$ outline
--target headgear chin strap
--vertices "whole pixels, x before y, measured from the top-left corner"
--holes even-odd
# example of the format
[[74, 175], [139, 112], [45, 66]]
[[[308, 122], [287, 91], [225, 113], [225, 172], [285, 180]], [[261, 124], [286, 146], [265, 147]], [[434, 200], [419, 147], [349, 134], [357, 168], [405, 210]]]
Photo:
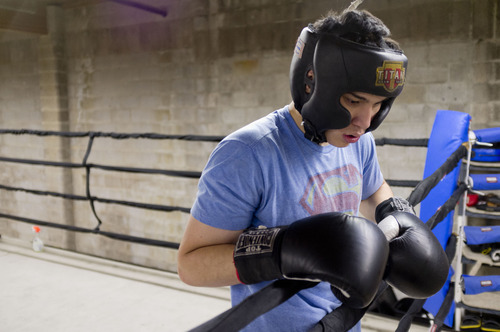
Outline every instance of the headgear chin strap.
[[[314, 142], [321, 143], [326, 141], [325, 131], [329, 129], [339, 129], [347, 127], [351, 121], [350, 112], [340, 104], [340, 98], [344, 93], [361, 92], [387, 97], [383, 102], [379, 111], [372, 120], [367, 132], [377, 128], [387, 115], [396, 97], [401, 93], [404, 84], [407, 65], [407, 57], [400, 51], [382, 48], [361, 44], [330, 34], [322, 34], [313, 32], [310, 28], [306, 27], [302, 31], [297, 41], [290, 69], [290, 81], [292, 98], [296, 108], [301, 114], [304, 122], [305, 136]], [[306, 74], [310, 70], [314, 71], [314, 79], [309, 79]], [[306, 84], [312, 89], [306, 94]]]

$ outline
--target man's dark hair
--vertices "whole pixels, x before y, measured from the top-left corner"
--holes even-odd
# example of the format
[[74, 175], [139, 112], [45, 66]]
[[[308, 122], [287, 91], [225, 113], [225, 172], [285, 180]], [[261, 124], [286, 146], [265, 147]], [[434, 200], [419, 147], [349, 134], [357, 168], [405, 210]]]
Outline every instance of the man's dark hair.
[[338, 14], [332, 11], [322, 18], [313, 23], [311, 27], [316, 33], [327, 33], [334, 34], [338, 36], [361, 44], [383, 48], [387, 48], [395, 50], [401, 50], [397, 42], [389, 38], [391, 34], [387, 26], [378, 18], [366, 10], [348, 10]]

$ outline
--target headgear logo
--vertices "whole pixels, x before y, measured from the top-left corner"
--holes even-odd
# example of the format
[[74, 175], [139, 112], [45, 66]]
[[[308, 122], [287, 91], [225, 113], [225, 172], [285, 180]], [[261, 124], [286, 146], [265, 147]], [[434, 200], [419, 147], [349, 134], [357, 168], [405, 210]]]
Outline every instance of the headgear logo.
[[376, 74], [376, 79], [375, 86], [383, 86], [386, 91], [391, 92], [395, 90], [400, 86], [404, 85], [405, 77], [405, 69], [402, 62], [398, 61], [384, 61], [383, 66], [381, 67], [377, 67]]
[[302, 54], [305, 46], [305, 42], [299, 37], [297, 40], [296, 45], [294, 51], [294, 53], [299, 59], [302, 58]]

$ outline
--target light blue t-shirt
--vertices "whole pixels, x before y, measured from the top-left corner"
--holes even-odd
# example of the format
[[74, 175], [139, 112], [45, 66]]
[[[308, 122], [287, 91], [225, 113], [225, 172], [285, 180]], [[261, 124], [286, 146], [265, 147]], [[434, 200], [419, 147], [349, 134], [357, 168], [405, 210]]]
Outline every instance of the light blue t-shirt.
[[[334, 211], [358, 216], [360, 202], [369, 197], [379, 189], [383, 181], [376, 154], [374, 139], [371, 133], [363, 135], [359, 141], [344, 148], [321, 146], [306, 139], [290, 115], [287, 106], [238, 130], [225, 138], [212, 153], [200, 179], [197, 198], [190, 212], [196, 219], [210, 226], [228, 230], [241, 230], [262, 225], [269, 227], [285, 225], [309, 216]], [[248, 325], [245, 331], [307, 331], [326, 315], [341, 304], [332, 293], [329, 284], [324, 282], [312, 288], [301, 291], [284, 303], [258, 318]], [[236, 285], [231, 287], [232, 302], [234, 306], [269, 283], [265, 282], [253, 285]], [[360, 331], [359, 324], [353, 331]]]

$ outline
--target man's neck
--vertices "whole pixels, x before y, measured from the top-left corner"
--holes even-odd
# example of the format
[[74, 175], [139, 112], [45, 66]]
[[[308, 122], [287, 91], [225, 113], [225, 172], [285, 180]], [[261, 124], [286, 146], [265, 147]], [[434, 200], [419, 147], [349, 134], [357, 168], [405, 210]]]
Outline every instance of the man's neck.
[[304, 133], [305, 133], [305, 130], [303, 124], [303, 119], [301, 115], [298, 110], [295, 109], [294, 104], [293, 102], [288, 105], [288, 107], [289, 111], [295, 123], [300, 130]]

